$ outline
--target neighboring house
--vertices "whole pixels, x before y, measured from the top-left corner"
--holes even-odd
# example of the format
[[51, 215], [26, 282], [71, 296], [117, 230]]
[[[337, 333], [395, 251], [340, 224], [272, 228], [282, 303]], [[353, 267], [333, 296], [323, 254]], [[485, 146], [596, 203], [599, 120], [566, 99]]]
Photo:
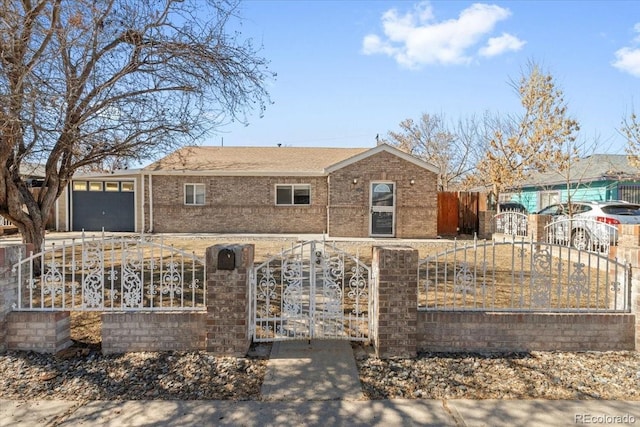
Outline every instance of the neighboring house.
[[437, 236], [437, 171], [436, 167], [386, 144], [370, 148], [225, 147], [185, 147], [140, 170], [118, 171], [108, 175], [88, 175], [74, 178], [71, 187], [67, 230], [137, 231], [154, 232], [275, 233], [325, 233], [334, 237], [369, 237], [432, 238]]
[[20, 166], [20, 175], [31, 188], [41, 187], [45, 177], [46, 176], [45, 165], [36, 163], [22, 162]]
[[501, 201], [509, 201], [520, 202], [531, 212], [536, 212], [551, 204], [565, 202], [569, 200], [599, 201], [614, 200], [624, 200], [640, 204], [640, 170], [629, 163], [628, 157], [624, 155], [604, 154], [595, 154], [575, 161], [571, 165], [570, 170], [560, 173], [554, 171], [533, 175], [516, 190], [504, 192], [500, 197]]

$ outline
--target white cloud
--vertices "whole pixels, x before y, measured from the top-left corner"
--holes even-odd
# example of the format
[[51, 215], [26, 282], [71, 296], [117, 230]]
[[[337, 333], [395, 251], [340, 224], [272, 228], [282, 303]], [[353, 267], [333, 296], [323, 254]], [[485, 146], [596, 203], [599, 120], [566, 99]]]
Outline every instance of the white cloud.
[[514, 36], [506, 33], [504, 33], [499, 37], [494, 37], [489, 39], [486, 46], [482, 47], [479, 51], [480, 56], [490, 57], [497, 56], [506, 52], [520, 50], [527, 43]]
[[626, 48], [622, 48], [615, 52], [616, 60], [611, 64], [616, 68], [624, 72], [626, 72], [636, 77], [640, 77], [640, 48], [634, 49], [625, 47]]
[[397, 53], [397, 49], [395, 49], [388, 43], [383, 42], [377, 35], [367, 35], [363, 41], [363, 53], [368, 55], [378, 53], [383, 53], [393, 57]]
[[[613, 66], [621, 71], [628, 73], [636, 77], [640, 77], [640, 47], [623, 47], [615, 52], [616, 59], [612, 64]], [[640, 22], [634, 26], [634, 32], [640, 33]], [[633, 43], [637, 44], [640, 43], [640, 34], [633, 39]]]
[[[402, 65], [411, 68], [429, 64], [461, 64], [470, 62], [473, 58], [470, 51], [483, 41], [485, 37], [493, 31], [497, 23], [508, 18], [512, 12], [499, 6], [477, 3], [463, 10], [457, 18], [437, 22], [430, 3], [424, 2], [416, 5], [412, 11], [402, 14], [395, 9], [388, 10], [382, 17], [383, 37], [370, 34], [363, 39], [363, 53], [368, 55], [377, 54], [384, 54], [393, 58]], [[488, 45], [481, 49], [481, 54], [485, 56], [494, 56], [507, 51], [519, 50], [525, 43], [512, 35], [504, 34], [502, 36], [489, 40]]]

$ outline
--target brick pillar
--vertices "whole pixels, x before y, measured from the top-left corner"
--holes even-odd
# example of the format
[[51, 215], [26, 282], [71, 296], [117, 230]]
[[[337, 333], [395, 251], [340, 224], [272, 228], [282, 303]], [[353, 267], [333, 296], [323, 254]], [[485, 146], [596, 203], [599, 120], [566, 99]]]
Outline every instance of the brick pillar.
[[493, 226], [492, 222], [493, 218], [496, 214], [496, 211], [492, 210], [488, 210], [486, 211], [480, 211], [478, 214], [479, 224], [479, 228], [477, 237], [480, 239], [491, 239], [493, 231]]
[[377, 281], [373, 297], [377, 299], [376, 310], [374, 314], [374, 344], [377, 357], [382, 358], [408, 358], [417, 356], [417, 312], [418, 280], [417, 273], [419, 256], [417, 250], [409, 247], [393, 246], [381, 247], [377, 246], [373, 248], [373, 259], [372, 263], [373, 275]]
[[546, 242], [545, 227], [552, 218], [548, 215], [544, 215], [530, 214], [528, 216], [527, 227], [527, 231], [528, 237], [534, 242]]
[[23, 245], [16, 245], [14, 246], [0, 247], [0, 354], [7, 350], [7, 344], [8, 316], [12, 309], [12, 305], [17, 303], [17, 295], [18, 286], [17, 275], [12, 272], [12, 267], [21, 257], [25, 257], [27, 248]]
[[631, 307], [631, 313], [635, 315], [635, 350], [640, 352], [640, 226], [634, 225], [618, 225], [619, 235], [618, 240], [617, 255], [618, 259], [624, 260], [630, 263], [632, 272], [630, 297]]
[[6, 341], [8, 349], [12, 350], [27, 351], [31, 351], [54, 354], [71, 346], [73, 343], [70, 336], [70, 311], [12, 311], [7, 317], [7, 334]]
[[[250, 320], [250, 275], [254, 259], [254, 244], [245, 244], [243, 245], [217, 245], [207, 248], [206, 252], [207, 268], [207, 329], [206, 348], [209, 352], [222, 356], [245, 356], [251, 343], [251, 337], [249, 332]], [[220, 251], [230, 251], [235, 255], [234, 269], [227, 269], [228, 257], [225, 255], [218, 266]]]

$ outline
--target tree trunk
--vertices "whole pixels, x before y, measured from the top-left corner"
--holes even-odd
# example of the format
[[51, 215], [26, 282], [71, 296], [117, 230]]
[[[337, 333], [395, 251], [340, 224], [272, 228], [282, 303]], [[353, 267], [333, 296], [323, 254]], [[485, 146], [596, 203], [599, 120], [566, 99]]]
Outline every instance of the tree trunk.
[[22, 236], [22, 242], [27, 245], [31, 245], [32, 247], [27, 249], [32, 251], [35, 253], [39, 252], [43, 249], [44, 237], [45, 231], [43, 226], [38, 227], [32, 222], [26, 222], [18, 225], [17, 226]]

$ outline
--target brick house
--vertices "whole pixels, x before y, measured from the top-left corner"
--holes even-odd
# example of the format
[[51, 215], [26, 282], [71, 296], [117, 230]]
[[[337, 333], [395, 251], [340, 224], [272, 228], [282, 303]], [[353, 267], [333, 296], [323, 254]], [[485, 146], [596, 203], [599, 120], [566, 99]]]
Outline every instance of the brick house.
[[[104, 178], [131, 182], [126, 188], [134, 191], [127, 203], [134, 230], [118, 230], [111, 227], [110, 231], [249, 233], [325, 233], [333, 237], [365, 237], [434, 238], [437, 233], [437, 170], [434, 166], [386, 144], [370, 148], [231, 147], [184, 147], [140, 170]], [[75, 178], [72, 189], [91, 188], [101, 177]], [[84, 220], [72, 214], [77, 224]], [[110, 184], [114, 193], [108, 197], [115, 197], [115, 184]], [[87, 195], [73, 192], [77, 198]], [[98, 206], [99, 202], [92, 201], [90, 206]], [[69, 229], [75, 229], [72, 219]]]

